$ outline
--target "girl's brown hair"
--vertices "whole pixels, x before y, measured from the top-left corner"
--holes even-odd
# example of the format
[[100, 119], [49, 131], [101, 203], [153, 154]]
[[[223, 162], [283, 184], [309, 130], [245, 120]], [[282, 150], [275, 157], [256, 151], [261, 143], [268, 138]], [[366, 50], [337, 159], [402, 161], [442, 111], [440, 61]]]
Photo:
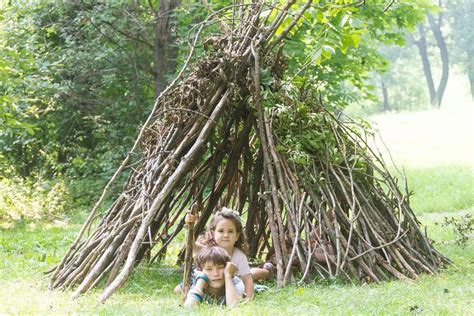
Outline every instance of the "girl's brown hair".
[[239, 215], [234, 211], [225, 207], [223, 207], [216, 212], [210, 224], [209, 228], [206, 232], [202, 238], [201, 236], [199, 242], [205, 245], [210, 246], [217, 246], [217, 245], [213, 237], [217, 224], [221, 221], [225, 219], [231, 220], [234, 224], [236, 228], [236, 232], [240, 235], [234, 246], [238, 248], [243, 251], [245, 255], [248, 255], [248, 244], [246, 235]]
[[207, 247], [202, 250], [198, 255], [195, 260], [196, 267], [201, 270], [202, 270], [206, 262], [210, 262], [216, 265], [223, 265], [225, 266], [227, 262], [231, 261], [231, 259], [227, 252], [223, 248], [215, 246], [210, 246], [212, 247]]

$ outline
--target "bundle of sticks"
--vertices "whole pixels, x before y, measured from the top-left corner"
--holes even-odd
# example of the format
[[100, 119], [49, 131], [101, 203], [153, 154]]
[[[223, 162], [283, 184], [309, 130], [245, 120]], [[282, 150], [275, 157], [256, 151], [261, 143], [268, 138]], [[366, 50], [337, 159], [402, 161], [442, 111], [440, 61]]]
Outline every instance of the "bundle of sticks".
[[[296, 25], [312, 2], [308, 1], [293, 10], [293, 0], [279, 8], [261, 1], [248, 4], [234, 5], [231, 10], [214, 13], [201, 27], [215, 22], [212, 18], [227, 13], [222, 32], [206, 40], [208, 55], [195, 63], [184, 79], [182, 73], [158, 98], [133, 147], [106, 187], [75, 240], [60, 263], [52, 271], [50, 287], [57, 290], [75, 287], [73, 298], [81, 295], [105, 279], [105, 289], [99, 300], [103, 302], [126, 281], [136, 264], [147, 259], [150, 263], [166, 255], [168, 247], [183, 229], [185, 212], [191, 208], [198, 210], [200, 216], [194, 228], [196, 235], [202, 232], [217, 206], [231, 207], [242, 215], [250, 246], [249, 257], [258, 258], [272, 251], [277, 269], [277, 285], [283, 286], [298, 275], [301, 281], [309, 280], [315, 276], [323, 278], [339, 276], [352, 280], [369, 280], [377, 282], [392, 278], [416, 278], [421, 272], [436, 273], [438, 268], [449, 261], [435, 250], [426, 236], [421, 232], [416, 218], [409, 206], [407, 193], [402, 193], [380, 157], [370, 149], [361, 134], [349, 123], [344, 123], [312, 98], [301, 99], [321, 122], [312, 132], [324, 136], [326, 146], [318, 152], [308, 150], [306, 163], [297, 163], [287, 151], [281, 149], [281, 140], [297, 131], [283, 127], [284, 123], [268, 102], [279, 102], [289, 107], [295, 106], [275, 90], [272, 95], [273, 100], [262, 98], [262, 89], [269, 89], [260, 83], [261, 69], [268, 69], [276, 82], [281, 80], [285, 63], [281, 48], [282, 41]], [[124, 189], [102, 216], [97, 213], [112, 184], [124, 171], [130, 173]], [[294, 273], [296, 265], [301, 273]], [[338, 151], [337, 160], [332, 154]]]

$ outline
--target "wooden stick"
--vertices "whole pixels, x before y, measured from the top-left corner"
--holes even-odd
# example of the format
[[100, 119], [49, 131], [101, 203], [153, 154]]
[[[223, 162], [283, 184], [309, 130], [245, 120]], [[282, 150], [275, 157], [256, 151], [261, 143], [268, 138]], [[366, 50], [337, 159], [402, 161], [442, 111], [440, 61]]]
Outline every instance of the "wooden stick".
[[[181, 300], [183, 304], [186, 298], [186, 297], [191, 285], [191, 279], [193, 255], [193, 246], [195, 241], [194, 236], [194, 223], [186, 223], [187, 228], [186, 233], [186, 247], [185, 254], [184, 269], [183, 288]], [[191, 214], [196, 216], [198, 206], [197, 204], [193, 204], [191, 208]]]

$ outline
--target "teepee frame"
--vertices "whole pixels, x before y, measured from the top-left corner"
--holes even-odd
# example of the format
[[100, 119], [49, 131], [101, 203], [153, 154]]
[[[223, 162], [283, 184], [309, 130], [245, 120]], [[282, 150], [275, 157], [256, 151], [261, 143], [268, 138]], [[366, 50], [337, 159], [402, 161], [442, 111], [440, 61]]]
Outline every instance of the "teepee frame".
[[[380, 281], [392, 278], [416, 278], [422, 271], [433, 274], [448, 260], [435, 250], [426, 236], [420, 231], [418, 222], [408, 203], [409, 194], [400, 192], [396, 180], [388, 172], [382, 159], [368, 147], [363, 135], [353, 124], [343, 122], [313, 98], [301, 98], [309, 105], [322, 124], [312, 127], [317, 135], [324, 135], [328, 140], [320, 152], [308, 151], [306, 164], [295, 163], [293, 157], [281, 149], [281, 138], [293, 132], [281, 128], [277, 114], [262, 97], [262, 89], [269, 89], [260, 83], [261, 69], [270, 69], [275, 82], [280, 82], [285, 66], [281, 45], [284, 38], [296, 25], [313, 1], [309, 0], [296, 11], [292, 10], [293, 0], [280, 8], [259, 1], [246, 5], [242, 4], [232, 7], [232, 20], [238, 22], [207, 41], [208, 56], [196, 62], [192, 71], [183, 79], [184, 70], [188, 65], [189, 57], [179, 76], [158, 98], [133, 147], [104, 190], [74, 242], [53, 272], [50, 286], [56, 290], [76, 286], [73, 297], [83, 294], [106, 277], [105, 289], [99, 300], [103, 302], [126, 281], [136, 264], [148, 257], [151, 262], [165, 255], [168, 246], [183, 228], [185, 211], [193, 207], [198, 209], [200, 217], [195, 226], [196, 235], [202, 232], [217, 206], [226, 206], [235, 209], [246, 219], [245, 228], [250, 244], [250, 257], [256, 258], [273, 251], [277, 269], [277, 285], [282, 286], [295, 278], [292, 267], [296, 267], [301, 271], [300, 280], [305, 281], [317, 276], [323, 278], [339, 276], [353, 280]], [[130, 174], [122, 192], [102, 217], [97, 212], [112, 184], [124, 170]], [[291, 101], [274, 90], [272, 98], [291, 107]], [[278, 36], [274, 33], [288, 17], [292, 21]], [[220, 10], [203, 23], [197, 33], [219, 15]], [[324, 260], [314, 258], [317, 251], [324, 256]], [[269, 22], [269, 11], [277, 15]], [[339, 152], [337, 160], [329, 152]]]

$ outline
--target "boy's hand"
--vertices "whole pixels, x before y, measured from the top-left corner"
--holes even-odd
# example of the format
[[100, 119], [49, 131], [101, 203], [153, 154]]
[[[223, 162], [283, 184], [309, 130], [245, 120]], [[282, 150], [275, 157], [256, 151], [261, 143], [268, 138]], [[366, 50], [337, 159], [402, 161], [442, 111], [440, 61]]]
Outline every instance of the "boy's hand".
[[186, 215], [185, 218], [185, 224], [192, 224], [196, 222], [198, 218], [198, 216], [197, 215], [193, 215], [191, 212], [191, 210], [188, 210]]
[[224, 275], [227, 276], [233, 277], [237, 269], [236, 265], [233, 263], [229, 261], [228, 263], [227, 261], [224, 271]]

